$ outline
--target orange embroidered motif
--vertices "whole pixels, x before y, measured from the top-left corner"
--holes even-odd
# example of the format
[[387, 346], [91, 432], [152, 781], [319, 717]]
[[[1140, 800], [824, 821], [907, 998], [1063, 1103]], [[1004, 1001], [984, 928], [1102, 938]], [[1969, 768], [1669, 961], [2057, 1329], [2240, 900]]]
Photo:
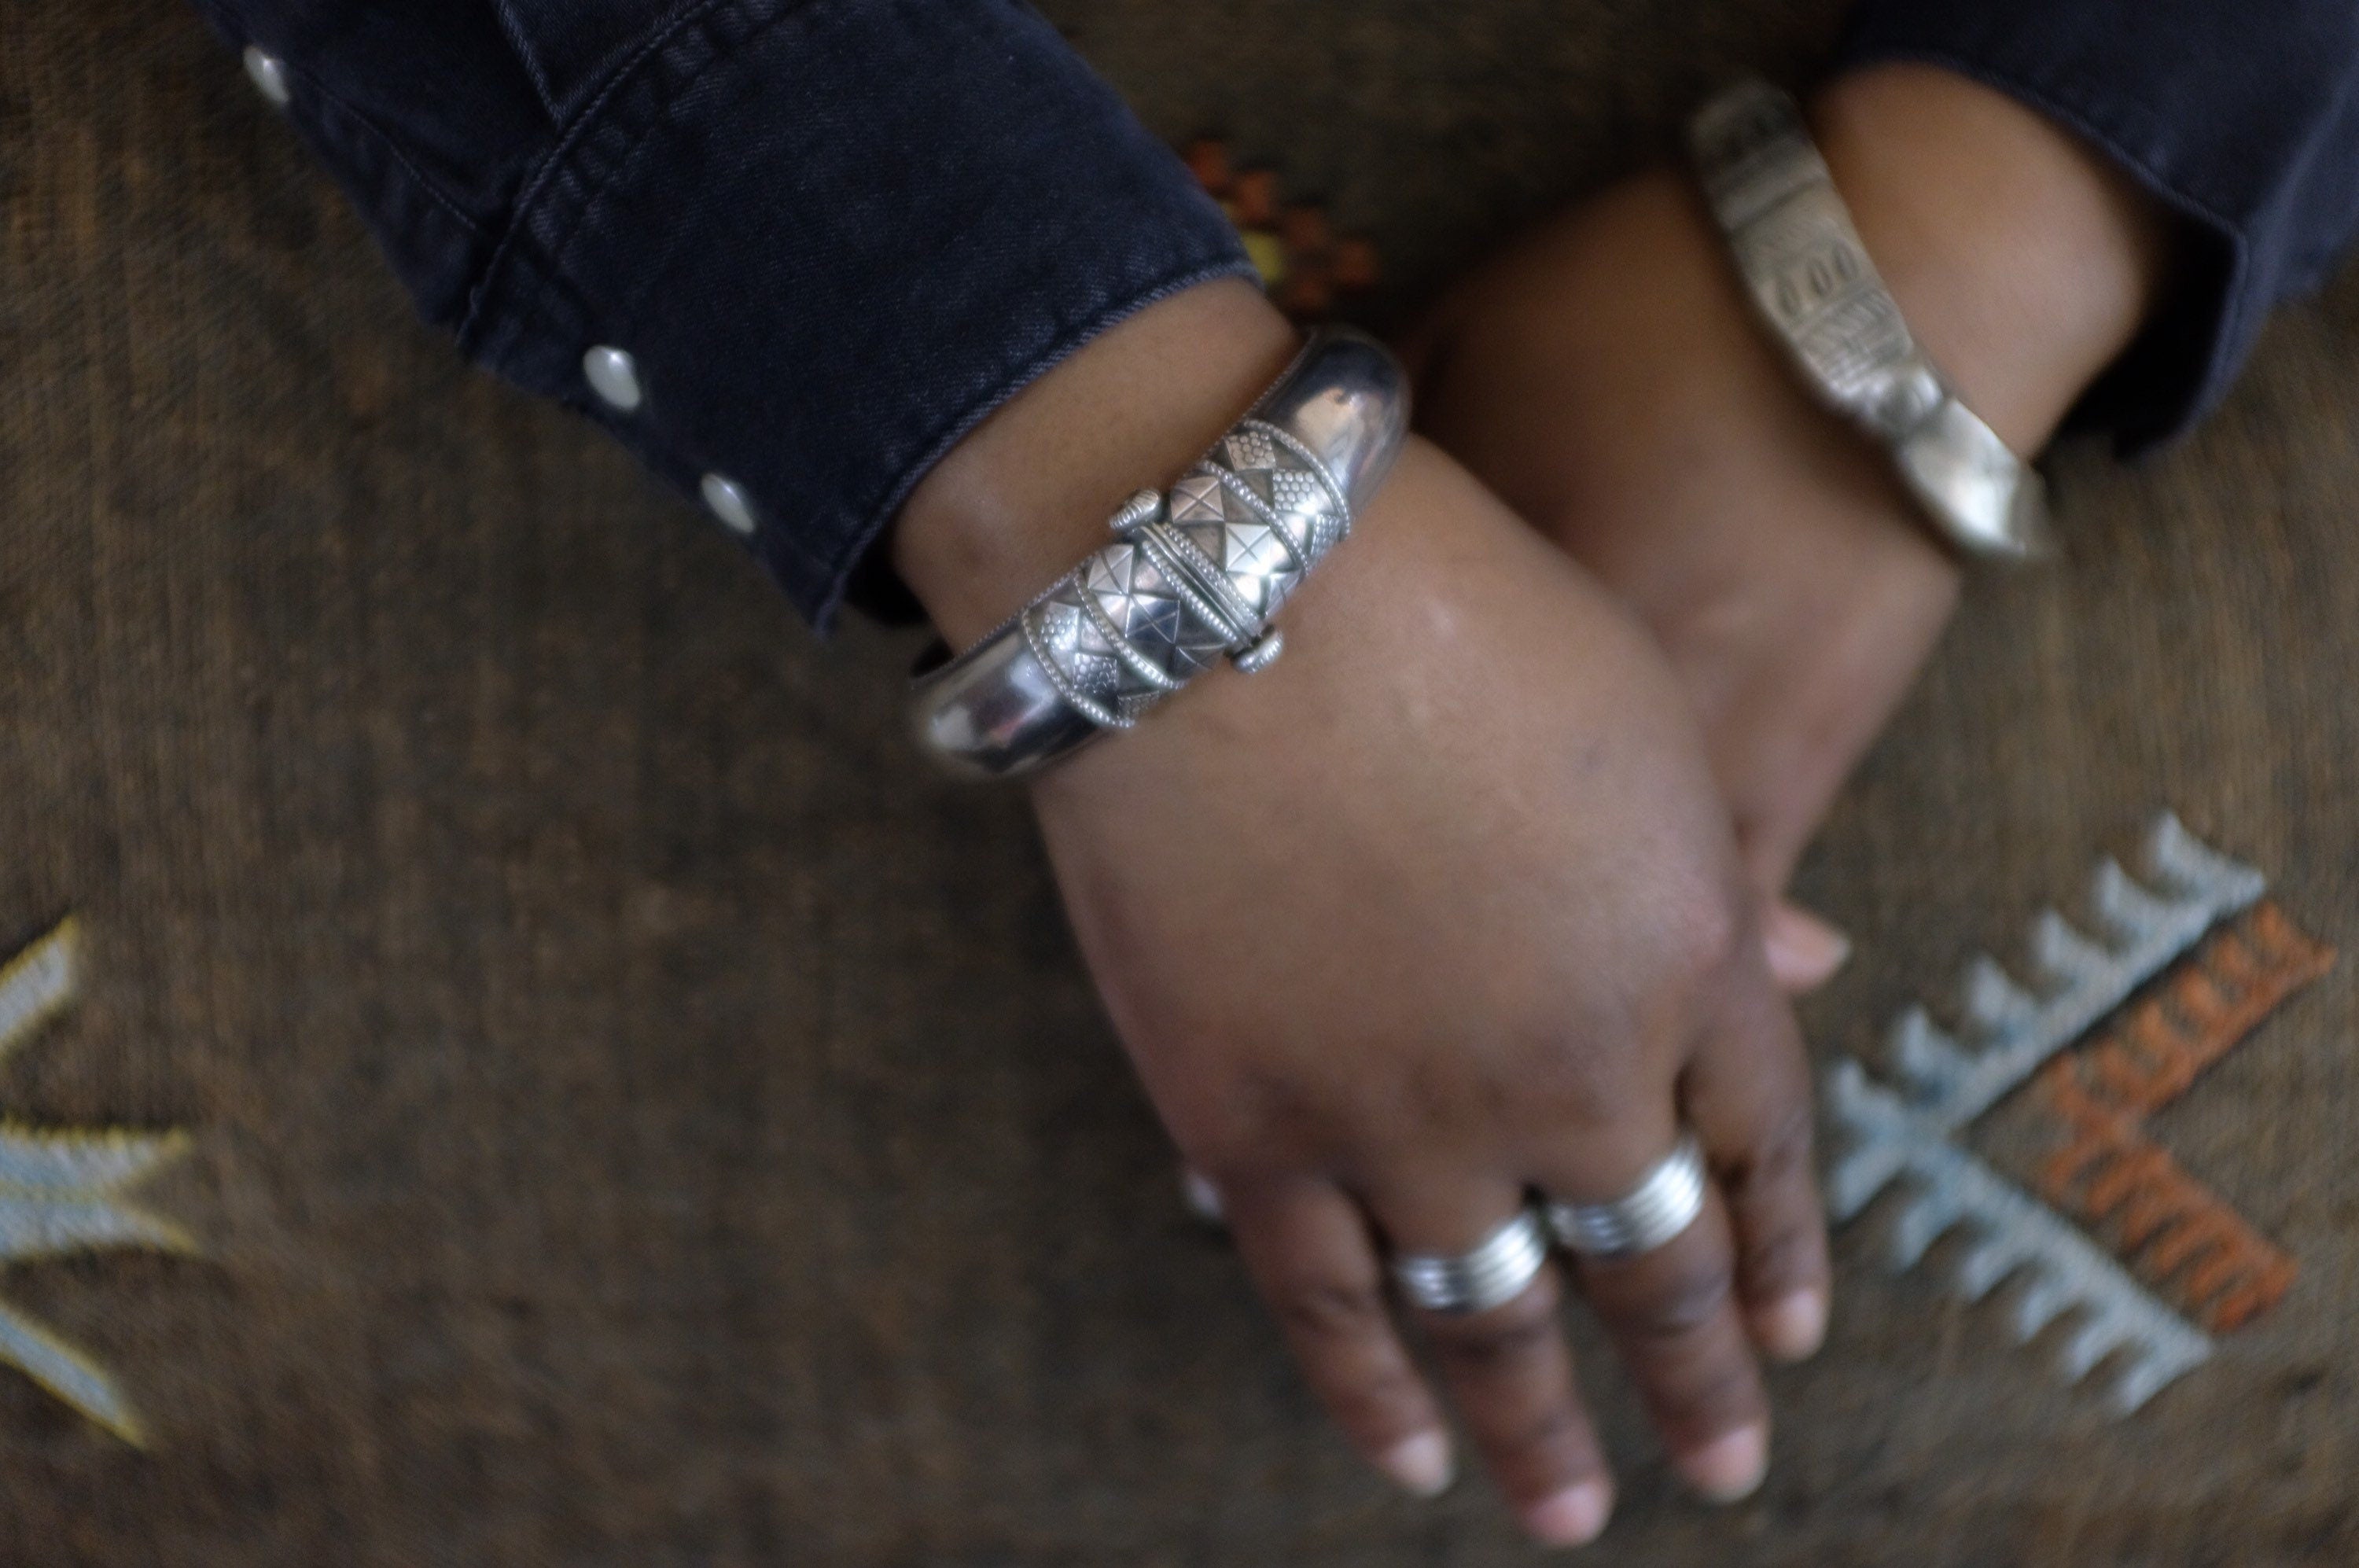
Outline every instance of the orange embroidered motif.
[[2236, 924], [2215, 932], [2157, 994], [2136, 1005], [2106, 1035], [2049, 1065], [2037, 1079], [2040, 1094], [2063, 1126], [2067, 1141], [2043, 1162], [2038, 1178], [2047, 1198], [2104, 1231], [2139, 1274], [2212, 1332], [2228, 1333], [2276, 1304], [2298, 1271], [2295, 1260], [2253, 1229], [2230, 1205], [2185, 1173], [2143, 1130], [2144, 1116], [2169, 1104], [2295, 993], [2326, 973], [2336, 954], [2301, 933], [2274, 903], [2262, 902]]
[[1184, 155], [1201, 189], [1219, 201], [1238, 229], [1249, 256], [1278, 306], [1299, 322], [1311, 322], [1327, 317], [1338, 297], [1364, 291], [1375, 284], [1379, 269], [1375, 247], [1364, 239], [1332, 235], [1324, 211], [1314, 205], [1281, 206], [1276, 173], [1266, 169], [1233, 169], [1225, 144], [1205, 137], [1191, 144]]
[[2035, 1075], [2227, 920], [2259, 901], [2267, 885], [2262, 874], [2205, 846], [2166, 811], [2149, 833], [2142, 883], [2112, 860], [2102, 861], [2090, 888], [2094, 934], [2048, 910], [2032, 923], [2026, 985], [1985, 955], [1966, 965], [1957, 1033], [1940, 1027], [1921, 1006], [1907, 1008], [1893, 1021], [1884, 1074], [1852, 1058], [1838, 1059], [1826, 1077], [1826, 1118], [1842, 1149], [1827, 1168], [1823, 1188], [1831, 1219], [1853, 1220], [1888, 1188], [1902, 1190], [1892, 1214], [1888, 1264], [1895, 1273], [1917, 1267], [1943, 1235], [1962, 1234], [1948, 1284], [1966, 1302], [1981, 1302], [2009, 1279], [2020, 1280], [2008, 1313], [2015, 1339], [2027, 1345], [2068, 1314], [2075, 1319], [2056, 1356], [2056, 1368], [2073, 1384], [2109, 1363], [2111, 1404], [2125, 1416], [2211, 1356], [2212, 1344], [2094, 1239], [2003, 1177], [1956, 1139], [1973, 1122]]

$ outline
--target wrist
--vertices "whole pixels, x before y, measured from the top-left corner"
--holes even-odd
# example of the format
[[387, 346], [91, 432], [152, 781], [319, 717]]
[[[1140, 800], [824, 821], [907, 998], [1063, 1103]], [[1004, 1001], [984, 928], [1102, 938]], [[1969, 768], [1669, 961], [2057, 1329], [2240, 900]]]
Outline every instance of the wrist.
[[922, 481], [901, 513], [891, 543], [894, 565], [954, 648], [968, 644], [1002, 621], [1103, 539], [1108, 518], [1136, 490], [1169, 484], [1250, 408], [1299, 347], [1299, 334], [1251, 284], [1229, 278], [1158, 302], [1103, 332], [1017, 394], [955, 447]]
[[2131, 343], [2165, 287], [2170, 235], [2165, 213], [2104, 156], [2050, 120], [2000, 93], [1955, 73], [1919, 64], [1872, 66], [1831, 82], [1810, 105], [1817, 138], [1864, 243], [1916, 336], [1973, 410], [2018, 454], [2037, 453], [2088, 385]]

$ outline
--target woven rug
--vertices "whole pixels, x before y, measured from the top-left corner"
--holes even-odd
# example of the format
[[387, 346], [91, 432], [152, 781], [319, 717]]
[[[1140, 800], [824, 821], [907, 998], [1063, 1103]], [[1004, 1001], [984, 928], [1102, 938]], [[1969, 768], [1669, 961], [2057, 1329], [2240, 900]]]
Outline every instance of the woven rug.
[[[576, 422], [493, 384], [417, 325], [341, 199], [191, 13], [168, 0], [10, 0], [0, 15], [0, 928], [8, 952], [76, 916], [77, 994], [0, 1061], [0, 1116], [94, 1160], [109, 1129], [162, 1137], [137, 1244], [8, 1263], [0, 1303], [117, 1392], [145, 1447], [0, 1367], [0, 1559], [11, 1563], [318, 1564], [1474, 1565], [1528, 1560], [1484, 1486], [1423, 1507], [1392, 1497], [1324, 1427], [1230, 1255], [1182, 1215], [1168, 1150], [1093, 1001], [1018, 800], [936, 783], [907, 751], [898, 701], [910, 636], [862, 627], [816, 644], [725, 537]], [[1805, 866], [1802, 891], [1859, 937], [1859, 959], [1806, 1016], [1821, 1057], [1878, 1057], [1886, 1023], [1985, 950], [2011, 958], [2037, 909], [2075, 905], [2100, 855], [2127, 855], [2158, 809], [2271, 878], [2277, 907], [2321, 943], [2358, 944], [2359, 280], [2284, 315], [2224, 414], [2136, 472], [2074, 448], [2057, 465], [2070, 560], [2051, 572], [1976, 583], [1959, 626]], [[2359, 1559], [2359, 1379], [2346, 1323], [2359, 1288], [2351, 962], [2290, 999], [2147, 1127], [2157, 1144], [2299, 1267], [2287, 1293], [2128, 1420], [2054, 1376], [2055, 1334], [2017, 1348], [2004, 1301], [1965, 1305], [1935, 1259], [1892, 1276], [1882, 1210], [1843, 1233], [1834, 1337], [1816, 1365], [1777, 1375], [1778, 1463], [1756, 1501], [1716, 1513], [1680, 1497], [1593, 1333], [1577, 1330], [1625, 1491], [1603, 1559], [1634, 1565], [2339, 1563]], [[1682, 108], [1742, 65], [1799, 72], [1831, 38], [1832, 4], [1365, 0], [1347, 8], [1186, 0], [1058, 0], [1049, 10], [1174, 143], [1209, 132], [1377, 245], [1386, 267], [1364, 312], [1381, 325], [1516, 226], [1669, 145]], [[2006, 1180], [2035, 1187], [2038, 1133], [2004, 1106], [1975, 1147]]]

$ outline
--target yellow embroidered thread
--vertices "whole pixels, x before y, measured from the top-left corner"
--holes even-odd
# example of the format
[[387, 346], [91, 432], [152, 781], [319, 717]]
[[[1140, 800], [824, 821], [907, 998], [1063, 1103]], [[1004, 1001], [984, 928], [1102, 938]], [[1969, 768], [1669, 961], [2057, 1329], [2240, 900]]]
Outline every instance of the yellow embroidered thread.
[[[0, 1120], [0, 1264], [113, 1247], [141, 1247], [179, 1253], [194, 1252], [194, 1242], [182, 1229], [131, 1203], [125, 1195], [186, 1149], [187, 1138], [180, 1133], [147, 1134], [125, 1129], [45, 1130]], [[0, 1361], [13, 1366], [83, 1415], [135, 1446], [145, 1446], [147, 1433], [137, 1414], [107, 1372], [82, 1351], [16, 1312], [0, 1303]], [[71, 916], [0, 968], [0, 1062], [5, 1059], [75, 997], [78, 974], [78, 927]]]

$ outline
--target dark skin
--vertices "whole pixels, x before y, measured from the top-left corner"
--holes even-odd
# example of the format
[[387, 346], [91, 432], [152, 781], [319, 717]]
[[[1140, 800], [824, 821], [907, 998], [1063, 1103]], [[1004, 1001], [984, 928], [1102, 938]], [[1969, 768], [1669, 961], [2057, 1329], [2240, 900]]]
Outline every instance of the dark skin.
[[[1810, 400], [1749, 310], [1700, 201], [1677, 172], [1657, 171], [1617, 186], [1537, 234], [1456, 290], [1407, 348], [1420, 368], [1420, 427], [1639, 610], [1676, 666], [1703, 722], [1756, 889], [1774, 900], [1843, 780], [1880, 731], [1956, 607], [1962, 572], [1922, 524], [1881, 453]], [[2089, 382], [2125, 348], [2165, 286], [2170, 235], [2163, 220], [2119, 174], [2046, 121], [1967, 80], [1926, 67], [1889, 66], [1835, 82], [1812, 104], [1820, 142], [1865, 241], [1917, 335], [1974, 409], [2018, 452], [2038, 452]]]
[[[1382, 1287], [1381, 1249], [1461, 1252], [1511, 1213], [1527, 1185], [1582, 1201], [1616, 1196], [1691, 1124], [1717, 1178], [1703, 1219], [1657, 1254], [1540, 1282], [1493, 1313], [1416, 1323], [1469, 1437], [1535, 1539], [1560, 1546], [1593, 1540], [1611, 1513], [1612, 1473], [1578, 1396], [1556, 1312], [1574, 1282], [1613, 1335], [1680, 1473], [1707, 1497], [1745, 1496], [1767, 1465], [1769, 1419], [1757, 1358], [1808, 1356], [1823, 1336], [1831, 1283], [1810, 1149], [1810, 1075], [1780, 989], [1824, 971], [1833, 942], [1777, 900], [1807, 835], [1930, 647], [1957, 596], [1957, 570], [1918, 527], [1872, 449], [1810, 406], [1744, 312], [1721, 251], [1676, 176], [1622, 185], [1518, 248], [1443, 305], [1412, 352], [1426, 372], [1425, 427], [1353, 536], [1287, 608], [1288, 655], [1261, 677], [1214, 672], [1139, 726], [1045, 776], [1033, 797], [1078, 938], [1115, 1026], [1184, 1156], [1219, 1189], [1245, 1261], [1345, 1435], [1398, 1483], [1423, 1494], [1449, 1484], [1448, 1428]], [[1979, 87], [1873, 73], [1836, 85], [1817, 106], [1836, 175], [1919, 334], [2003, 436], [2027, 451], [2135, 329], [2158, 285], [2163, 243], [2151, 220], [2076, 144]], [[1223, 282], [1167, 299], [1099, 338], [997, 412], [929, 476], [900, 520], [894, 560], [952, 643], [970, 642], [1098, 541], [1110, 511], [1142, 483], [1169, 484], [1283, 366], [1296, 338], [1250, 287]]]
[[[1378, 1247], [1459, 1251], [1512, 1213], [1526, 1184], [1588, 1199], [1618, 1193], [1674, 1140], [1679, 1094], [1728, 1169], [1751, 1172], [1680, 1242], [1599, 1282], [1692, 1480], [1723, 1496], [1751, 1486], [1766, 1453], [1767, 1414], [1743, 1308], [1825, 1290], [1824, 1248], [1806, 1153], [1808, 1088], [1793, 1024], [1763, 962], [1727, 817], [1673, 674], [1630, 613], [1430, 444], [1414, 440], [1351, 539], [1288, 606], [1288, 655], [1259, 677], [1214, 672], [1139, 727], [1046, 775], [1033, 793], [1075, 931], [1115, 1024], [1184, 1155], [1221, 1189], [1238, 1243], [1319, 1388], [1364, 1452], [1415, 1490], [1447, 1482], [1440, 1410], [1384, 1301]], [[979, 511], [1076, 520], [1046, 548], [999, 526], [956, 532], [968, 544], [904, 564], [954, 639], [973, 637], [1099, 537], [1123, 476], [1169, 480], [1245, 408], [1291, 352], [1294, 335], [1248, 285], [1200, 289], [1118, 327], [952, 455], [936, 477]], [[1471, 1436], [1538, 1535], [1570, 1541], [1601, 1528], [1612, 1498], [1602, 1452], [1573, 1392], [1553, 1278], [1495, 1313], [1423, 1324]], [[1187, 419], [1132, 419], [1136, 398], [1202, 378]], [[1739, 1224], [1756, 1268], [1734, 1289]]]

